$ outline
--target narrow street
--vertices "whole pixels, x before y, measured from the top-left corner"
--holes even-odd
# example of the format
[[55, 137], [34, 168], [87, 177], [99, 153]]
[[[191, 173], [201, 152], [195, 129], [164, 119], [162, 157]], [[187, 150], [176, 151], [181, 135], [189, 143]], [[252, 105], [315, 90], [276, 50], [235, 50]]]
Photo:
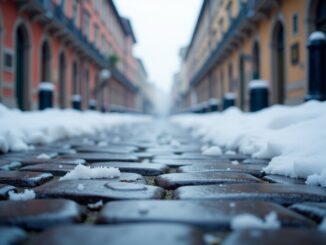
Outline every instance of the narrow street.
[[[201, 153], [202, 143], [183, 129], [166, 121], [155, 121], [151, 123], [120, 127], [96, 136], [75, 138], [64, 140], [23, 153], [8, 153], [0, 156], [0, 169], [5, 171], [0, 171], [0, 225], [9, 226], [0, 230], [1, 244], [11, 244], [23, 241], [28, 244], [181, 244], [298, 244], [308, 239], [311, 244], [321, 244], [325, 242], [326, 234], [318, 231], [317, 224], [323, 218], [325, 211], [326, 194], [324, 188], [314, 186], [304, 185], [304, 180], [264, 174], [261, 169], [268, 164], [268, 160], [254, 160], [245, 155], [229, 152], [220, 156], [208, 156]], [[102, 166], [119, 168], [120, 174], [100, 178], [88, 179], [84, 176], [88, 168], [82, 170], [80, 164], [94, 168]], [[282, 227], [295, 229], [241, 230], [242, 223], [258, 222], [260, 227], [272, 228]], [[11, 191], [23, 193], [25, 189], [34, 190], [35, 200], [26, 194], [20, 196]], [[75, 175], [66, 176], [69, 171], [76, 171]], [[7, 199], [24, 199], [19, 202]], [[76, 166], [81, 170], [77, 174]]]

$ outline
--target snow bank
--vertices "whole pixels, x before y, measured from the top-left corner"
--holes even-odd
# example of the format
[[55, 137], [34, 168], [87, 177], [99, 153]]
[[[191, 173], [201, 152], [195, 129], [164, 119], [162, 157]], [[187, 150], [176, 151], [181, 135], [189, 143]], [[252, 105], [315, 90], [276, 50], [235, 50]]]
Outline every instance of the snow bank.
[[[110, 167], [95, 167], [93, 168], [79, 164], [72, 170], [59, 179], [61, 180], [67, 180], [88, 179], [93, 179], [108, 178], [112, 179], [120, 176], [120, 172], [118, 168]], [[78, 190], [83, 190], [84, 186], [80, 184], [77, 187]]]
[[36, 195], [34, 191], [34, 190], [25, 189], [24, 192], [20, 193], [16, 193], [13, 191], [11, 191], [7, 194], [9, 194], [9, 199], [12, 200], [22, 200], [20, 201], [35, 199]]
[[271, 159], [271, 161], [264, 171], [270, 174], [279, 174], [294, 177], [298, 177], [307, 178], [307, 184], [312, 184], [326, 186], [326, 153], [325, 149], [326, 143], [326, 102], [311, 101], [295, 107], [276, 105], [261, 111], [253, 113], [244, 113], [234, 107], [220, 113], [212, 113], [205, 115], [197, 115], [191, 114], [175, 116], [171, 118], [172, 121], [192, 130], [194, 136], [200, 137], [204, 142], [224, 147], [229, 150], [237, 150], [241, 153], [250, 155], [255, 158], [262, 159]]
[[149, 121], [151, 118], [147, 116], [134, 115], [110, 113], [111, 114], [104, 114], [94, 111], [90, 111], [82, 112], [70, 109], [61, 110], [57, 109], [49, 109], [41, 111], [22, 112], [18, 110], [10, 110], [0, 103], [0, 152], [15, 151], [25, 151], [29, 149], [31, 145], [38, 144], [46, 144], [65, 138], [77, 136], [83, 136], [92, 135], [106, 130], [110, 130], [114, 126], [133, 123], [140, 123]]
[[277, 218], [276, 212], [272, 212], [267, 215], [266, 214], [265, 220], [263, 220], [251, 214], [243, 214], [235, 216], [231, 221], [231, 229], [234, 230], [238, 230], [255, 228], [260, 229], [277, 229], [281, 227], [280, 223]]

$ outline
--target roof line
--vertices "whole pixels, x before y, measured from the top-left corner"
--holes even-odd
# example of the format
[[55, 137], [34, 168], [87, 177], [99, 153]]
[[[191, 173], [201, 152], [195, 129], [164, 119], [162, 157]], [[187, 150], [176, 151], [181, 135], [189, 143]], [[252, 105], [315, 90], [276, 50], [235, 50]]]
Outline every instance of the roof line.
[[195, 37], [198, 31], [200, 23], [203, 17], [204, 11], [209, 0], [203, 0], [202, 6], [198, 17], [196, 23], [194, 30], [192, 34], [191, 40], [189, 46], [188, 44], [187, 50], [185, 56], [185, 58], [186, 60], [189, 54], [190, 50], [191, 49], [195, 39]]

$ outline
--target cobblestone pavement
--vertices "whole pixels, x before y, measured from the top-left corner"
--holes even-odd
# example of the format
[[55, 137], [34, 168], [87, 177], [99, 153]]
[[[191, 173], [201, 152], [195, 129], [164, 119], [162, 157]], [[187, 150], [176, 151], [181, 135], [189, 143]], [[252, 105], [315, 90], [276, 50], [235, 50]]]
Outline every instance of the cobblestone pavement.
[[[201, 143], [177, 126], [162, 122], [150, 124], [137, 125], [115, 129], [110, 132], [92, 137], [75, 138], [36, 148], [30, 152], [0, 155], [0, 244], [127, 244], [254, 244], [326, 244], [326, 232], [318, 231], [318, 225], [326, 214], [326, 192], [324, 188], [305, 185], [303, 180], [270, 175], [265, 176], [261, 170], [269, 160], [254, 160], [245, 155], [235, 154], [223, 155], [219, 157], [205, 156], [201, 154]], [[275, 212], [283, 228], [275, 230], [253, 230], [231, 231], [230, 227], [231, 221], [236, 215], [248, 213], [264, 219], [270, 212]], [[59, 181], [59, 177], [73, 169], [78, 164], [93, 166], [111, 166], [118, 167], [122, 173], [119, 178], [111, 179], [82, 180], [65, 180]], [[24, 201], [8, 201], [8, 191], [22, 192], [25, 188], [34, 189], [37, 199]], [[40, 154], [47, 154], [52, 159], [39, 159]]]

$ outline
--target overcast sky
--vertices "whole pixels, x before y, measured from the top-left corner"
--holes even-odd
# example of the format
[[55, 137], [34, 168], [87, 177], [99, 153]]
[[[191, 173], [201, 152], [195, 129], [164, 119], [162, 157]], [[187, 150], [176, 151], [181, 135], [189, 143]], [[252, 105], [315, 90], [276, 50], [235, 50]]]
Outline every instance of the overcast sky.
[[159, 87], [168, 92], [172, 83], [173, 74], [178, 71], [179, 61], [178, 51], [180, 47], [189, 43], [198, 14], [201, 6], [202, 0], [114, 0], [115, 3], [121, 15], [131, 19], [133, 27], [138, 43], [134, 50], [135, 55], [142, 58], [148, 72], [150, 81], [153, 81]]

